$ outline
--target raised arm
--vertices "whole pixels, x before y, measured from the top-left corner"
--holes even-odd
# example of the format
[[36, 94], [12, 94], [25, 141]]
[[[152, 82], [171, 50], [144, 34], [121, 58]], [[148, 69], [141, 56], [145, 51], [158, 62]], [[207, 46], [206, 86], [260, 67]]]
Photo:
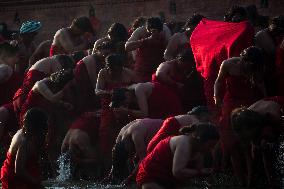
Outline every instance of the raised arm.
[[50, 78], [46, 78], [37, 82], [36, 83], [33, 88], [33, 90], [37, 90], [43, 97], [51, 102], [55, 103], [59, 101], [63, 94], [62, 95], [62, 91], [59, 91], [59, 92], [55, 94], [47, 87], [46, 83], [49, 79]]
[[169, 75], [169, 74], [171, 67], [172, 62], [164, 62], [162, 63], [161, 63], [157, 69], [156, 74], [157, 79], [160, 81], [169, 85], [175, 85], [176, 83]]
[[131, 36], [128, 40], [125, 45], [125, 50], [127, 51], [131, 51], [135, 50], [140, 47], [142, 46], [144, 40], [144, 36], [145, 36], [147, 32], [145, 27], [140, 27], [138, 28], [133, 32]]
[[111, 91], [104, 90], [106, 89], [106, 69], [102, 69], [102, 71], [101, 69], [98, 75], [96, 86], [95, 93], [100, 96], [101, 95], [111, 94]]
[[170, 60], [174, 59], [177, 52], [178, 46], [178, 39], [179, 41], [178, 37], [179, 37], [178, 35], [180, 34], [177, 33], [175, 34], [170, 38], [166, 49], [164, 53], [164, 59], [166, 60]]

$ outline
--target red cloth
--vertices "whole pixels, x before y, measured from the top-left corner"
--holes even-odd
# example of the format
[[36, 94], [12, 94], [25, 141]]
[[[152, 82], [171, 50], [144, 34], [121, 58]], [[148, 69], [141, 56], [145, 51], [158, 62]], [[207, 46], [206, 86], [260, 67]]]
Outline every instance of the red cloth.
[[165, 48], [166, 48], [166, 44], [165, 39], [161, 37], [161, 39], [158, 43], [157, 40], [154, 44], [154, 42], [144, 41], [141, 47], [137, 49], [136, 61], [135, 62], [134, 69], [139, 79], [139, 82], [147, 82], [151, 81], [152, 74], [155, 73], [156, 70], [160, 63], [164, 61], [163, 57]]
[[196, 63], [196, 67], [197, 69], [205, 80], [204, 84], [204, 88], [207, 100], [210, 107], [214, 106], [213, 98], [214, 92], [214, 83], [218, 74], [219, 68], [222, 62], [227, 59], [234, 56], [239, 56], [241, 51], [246, 48], [252, 45], [254, 36], [254, 30], [250, 23], [247, 21], [236, 23], [217, 21], [209, 20], [204, 18], [198, 25], [193, 32], [190, 39], [190, 42]]
[[100, 123], [100, 119], [96, 116], [93, 114], [96, 112], [85, 112], [79, 117], [71, 124], [70, 129], [79, 129], [87, 133], [90, 137], [91, 138], [96, 140], [97, 138], [98, 140], [98, 132]]
[[158, 183], [161, 182], [173, 183], [177, 182], [173, 175], [172, 171], [173, 161], [173, 154], [170, 148], [170, 141], [171, 137], [169, 137], [165, 139], [159, 142], [159, 143], [150, 154], [149, 154], [141, 161], [136, 179], [137, 185], [140, 186], [145, 183], [154, 182]]
[[61, 47], [61, 48], [55, 45], [51, 45], [50, 52], [50, 57], [51, 57], [58, 54], [69, 54], [66, 50]]
[[262, 95], [260, 91], [255, 87], [253, 87], [249, 81], [243, 76], [228, 76], [226, 79], [226, 92], [223, 100], [222, 113], [221, 118], [220, 116], [220, 121], [221, 129], [220, 127], [221, 139], [221, 143], [224, 149], [230, 149], [237, 139], [230, 124], [230, 116], [233, 109], [243, 106], [248, 106], [252, 104], [258, 100], [261, 99]]
[[10, 77], [6, 82], [0, 84], [0, 106], [1, 106], [8, 103], [12, 102], [13, 96], [16, 91], [20, 86], [22, 81], [22, 79], [19, 74], [18, 74], [14, 72], [13, 73]]
[[181, 102], [177, 94], [169, 89], [169, 88], [157, 82], [152, 83], [154, 86], [152, 90], [152, 92], [149, 98], [148, 99], [148, 109], [149, 113], [148, 117], [154, 119], [164, 119], [168, 117], [178, 115], [183, 113], [183, 109], [181, 103]]
[[[1, 169], [1, 175], [2, 189], [36, 189], [36, 187], [25, 182], [25, 180], [18, 178], [15, 173], [15, 157], [13, 157], [8, 151], [6, 158], [6, 159]], [[28, 158], [26, 168], [29, 174], [35, 178], [40, 184], [41, 180], [41, 176], [40, 167], [38, 163], [38, 158], [37, 156], [33, 156], [30, 158]]]
[[16, 112], [20, 112], [20, 110], [28, 95], [28, 94], [36, 82], [43, 79], [49, 75], [45, 73], [37, 70], [31, 70], [26, 73], [22, 86], [17, 90], [17, 91], [14, 96], [13, 100], [14, 108]]
[[164, 121], [161, 127], [157, 133], [154, 136], [149, 143], [147, 147], [147, 154], [149, 154], [156, 146], [160, 141], [170, 136], [174, 136], [179, 134], [179, 129], [182, 127], [178, 121], [175, 117], [170, 117], [165, 120]]

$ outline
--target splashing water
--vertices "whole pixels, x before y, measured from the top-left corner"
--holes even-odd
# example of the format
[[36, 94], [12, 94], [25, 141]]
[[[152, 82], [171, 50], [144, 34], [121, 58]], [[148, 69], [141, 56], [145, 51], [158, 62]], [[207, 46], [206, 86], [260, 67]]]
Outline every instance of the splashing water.
[[280, 139], [277, 155], [276, 168], [279, 175], [278, 175], [281, 189], [283, 186], [284, 188], [284, 176], [283, 178], [284, 174], [284, 135], [282, 135], [281, 134]]
[[59, 166], [58, 175], [56, 179], [56, 180], [61, 182], [64, 181], [65, 181], [71, 178], [71, 166], [70, 155], [68, 153], [64, 153], [58, 158], [57, 162]]

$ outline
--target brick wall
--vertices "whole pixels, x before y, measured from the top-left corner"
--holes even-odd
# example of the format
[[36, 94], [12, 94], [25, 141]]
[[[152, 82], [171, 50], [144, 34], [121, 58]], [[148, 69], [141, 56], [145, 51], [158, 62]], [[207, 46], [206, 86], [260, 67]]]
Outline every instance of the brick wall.
[[[43, 23], [43, 27], [38, 37], [38, 40], [52, 39], [55, 32], [59, 29], [63, 27], [69, 26], [73, 18], [84, 15], [88, 16], [88, 11], [91, 3], [95, 8], [97, 17], [101, 20], [102, 26], [101, 34], [103, 34], [110, 25], [114, 22], [120, 22], [124, 24], [128, 27], [134, 18], [138, 16], [151, 16], [156, 15], [160, 11], [164, 12], [167, 20], [184, 20], [189, 16], [195, 12], [200, 13], [212, 19], [222, 19], [224, 13], [231, 5], [236, 4], [246, 5], [251, 4], [256, 4], [258, 8], [261, 0], [180, 0], [104, 0], [82, 1], [76, 0], [78, 1], [54, 3], [49, 3], [45, 3], [30, 5], [15, 5], [11, 6], [7, 5], [4, 6], [0, 4], [0, 22], [5, 21], [10, 29], [15, 29], [19, 28], [19, 24], [13, 23], [15, 13], [17, 11], [22, 22], [29, 19], [38, 20]], [[284, 7], [284, 0], [269, 0], [269, 8], [263, 8], [258, 10], [260, 14], [272, 16], [281, 14]], [[176, 4], [176, 14], [172, 15], [169, 10], [170, 1], [174, 1]]]

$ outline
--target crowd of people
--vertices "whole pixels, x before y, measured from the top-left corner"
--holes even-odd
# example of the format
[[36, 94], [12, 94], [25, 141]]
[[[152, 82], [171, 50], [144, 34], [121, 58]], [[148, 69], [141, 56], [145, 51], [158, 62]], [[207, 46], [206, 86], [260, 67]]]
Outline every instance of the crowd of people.
[[12, 40], [1, 37], [0, 46], [0, 141], [7, 155], [1, 170], [2, 189], [44, 188], [41, 180], [56, 177], [57, 160], [61, 153], [67, 153], [72, 163], [72, 179], [85, 179], [97, 182], [129, 185], [135, 183], [141, 189], [151, 189], [172, 188], [184, 185], [192, 178], [206, 177], [218, 172], [231, 171], [242, 186], [253, 187], [259, 186], [260, 177], [263, 188], [278, 188], [280, 184], [274, 164], [283, 122], [284, 91], [282, 86], [284, 79], [284, 16], [273, 17], [267, 25], [257, 24], [257, 11], [254, 6], [244, 7], [233, 5], [225, 15], [223, 20], [212, 20], [203, 15], [193, 13], [181, 29], [180, 23], [163, 23], [159, 17], [137, 18], [128, 30], [122, 23], [113, 23], [103, 38], [95, 39], [96, 29], [87, 17], [79, 17], [74, 19], [69, 27], [59, 29], [54, 35], [53, 40], [47, 40], [36, 46], [33, 40], [42, 27], [39, 21], [28, 21], [23, 23], [16, 38]]

